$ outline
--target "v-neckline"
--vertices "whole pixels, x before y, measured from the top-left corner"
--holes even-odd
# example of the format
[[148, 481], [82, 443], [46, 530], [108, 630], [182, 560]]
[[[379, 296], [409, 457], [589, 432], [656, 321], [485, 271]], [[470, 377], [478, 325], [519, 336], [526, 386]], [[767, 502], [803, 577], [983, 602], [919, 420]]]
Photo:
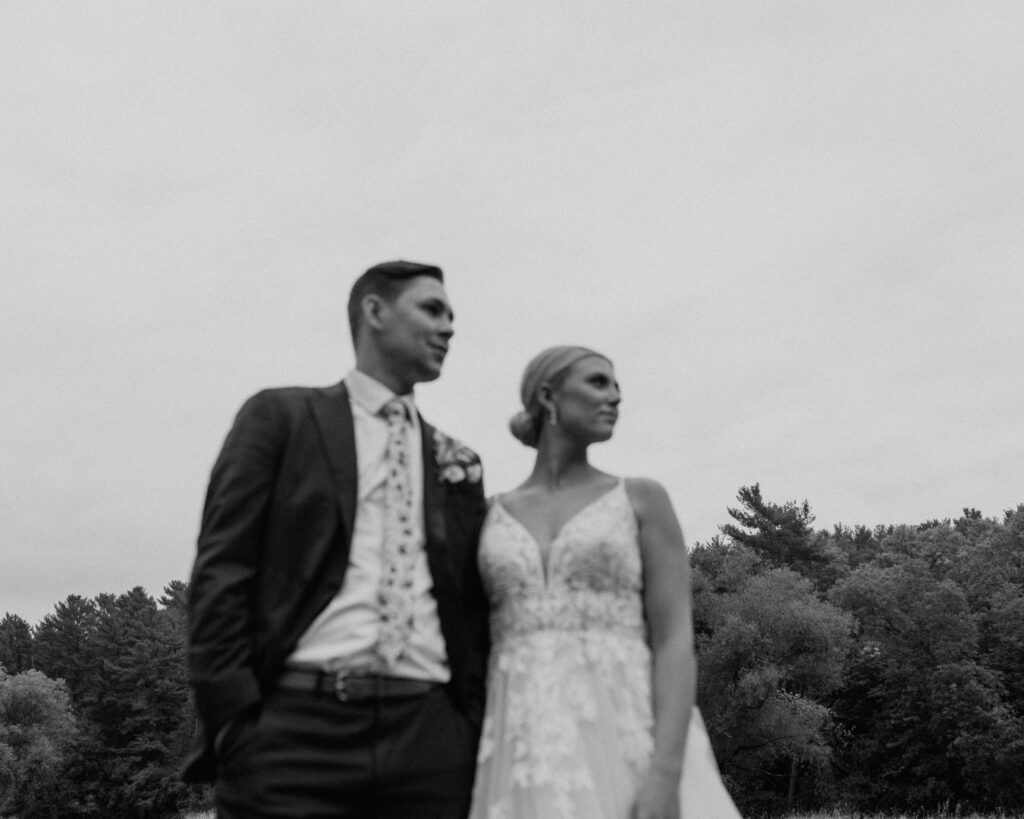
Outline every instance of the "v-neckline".
[[544, 587], [547, 588], [550, 580], [550, 572], [555, 546], [561, 538], [571, 523], [578, 519], [583, 513], [610, 495], [623, 484], [623, 479], [618, 479], [613, 486], [586, 503], [565, 520], [547, 546], [546, 550], [542, 548], [541, 543], [527, 526], [506, 507], [499, 495], [495, 499], [495, 503], [507, 517], [511, 519], [533, 544]]

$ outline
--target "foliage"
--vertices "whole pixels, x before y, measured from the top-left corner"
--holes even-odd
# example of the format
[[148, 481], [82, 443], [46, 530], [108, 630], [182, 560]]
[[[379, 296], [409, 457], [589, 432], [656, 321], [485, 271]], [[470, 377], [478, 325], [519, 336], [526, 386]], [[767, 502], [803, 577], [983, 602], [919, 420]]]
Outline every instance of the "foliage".
[[826, 703], [828, 695], [842, 683], [851, 630], [850, 618], [817, 595], [811, 581], [788, 569], [767, 567], [747, 546], [718, 542], [713, 546], [698, 546], [693, 552], [695, 629], [700, 663], [699, 699], [722, 770], [733, 783], [747, 809], [776, 808], [790, 801], [799, 770], [812, 786], [816, 776], [826, 769], [833, 753], [829, 743], [832, 716]]
[[[953, 800], [986, 809], [1021, 803], [1022, 794], [1017, 773], [1024, 768], [1024, 721], [1006, 697], [1000, 670], [985, 663], [979, 640], [979, 615], [970, 605], [970, 597], [950, 575], [956, 541], [947, 527], [933, 527], [917, 533], [902, 527], [884, 542], [879, 564], [862, 566], [833, 590], [833, 599], [855, 616], [859, 624], [859, 649], [851, 670], [851, 685], [836, 704], [856, 741], [847, 749], [846, 762], [858, 771], [849, 784], [860, 802], [877, 808], [934, 807]], [[989, 628], [995, 645], [1005, 634], [989, 618]]]
[[67, 690], [62, 682], [52, 680], [34, 669], [11, 676], [0, 670], [0, 816], [16, 811], [28, 815], [47, 789], [56, 782], [68, 746], [74, 741], [75, 723]]
[[120, 595], [102, 594], [91, 600], [73, 595], [58, 605], [34, 630], [33, 653], [37, 668], [51, 678], [60, 679], [70, 693], [80, 728], [65, 755], [59, 776], [30, 815], [72, 817], [156, 817], [177, 815], [183, 808], [201, 805], [202, 795], [189, 790], [178, 779], [178, 768], [189, 742], [194, 721], [184, 664], [186, 584], [176, 581], [167, 586], [158, 604], [140, 586]]
[[720, 527], [721, 532], [734, 542], [748, 547], [769, 564], [777, 567], [791, 569], [812, 578], [817, 578], [828, 558], [819, 547], [811, 528], [814, 517], [806, 500], [801, 504], [790, 502], [780, 505], [764, 501], [758, 484], [748, 487], [741, 487], [738, 493], [740, 508], [728, 508], [728, 514], [740, 525], [726, 524]]
[[32, 636], [30, 627], [27, 621], [16, 615], [7, 613], [0, 622], [0, 666], [10, 674], [17, 674], [32, 667]]
[[[724, 774], [735, 784], [738, 801], [752, 812], [846, 804], [856, 809], [917, 812], [952, 805], [979, 810], [1024, 809], [1024, 712], [1024, 505], [1006, 512], [1001, 522], [968, 507], [957, 520], [934, 520], [914, 526], [836, 527], [830, 532], [812, 530], [813, 517], [808, 502], [771, 503], [756, 484], [739, 489], [739, 506], [728, 510], [733, 522], [721, 527], [722, 535], [694, 549], [694, 592], [701, 700]], [[787, 659], [794, 645], [803, 645], [808, 666], [822, 647], [813, 640], [795, 644], [782, 636], [802, 622], [795, 612], [810, 611], [810, 599], [843, 613], [853, 632], [833, 644], [843, 656], [798, 687], [800, 661]], [[797, 695], [804, 710], [784, 706]], [[800, 738], [787, 744], [772, 731]], [[789, 789], [782, 799], [788, 758]], [[819, 627], [830, 621], [828, 615], [818, 613]]]
[[[840, 526], [815, 532], [809, 503], [772, 503], [756, 485], [741, 488], [721, 535], [693, 549], [694, 622], [699, 662], [699, 701], [724, 777], [746, 815], [777, 815], [785, 810], [843, 808], [843, 816], [875, 811], [906, 815], [1024, 811], [1024, 561], [1024, 504], [996, 519], [969, 508], [958, 518], [911, 525]], [[89, 598], [71, 595], [34, 627], [8, 613], [0, 626], [0, 729], [0, 814], [14, 810], [22, 817], [176, 817], [208, 806], [208, 791], [185, 789], [177, 772], [195, 722], [184, 669], [186, 585], [175, 580], [156, 601], [140, 588]]]

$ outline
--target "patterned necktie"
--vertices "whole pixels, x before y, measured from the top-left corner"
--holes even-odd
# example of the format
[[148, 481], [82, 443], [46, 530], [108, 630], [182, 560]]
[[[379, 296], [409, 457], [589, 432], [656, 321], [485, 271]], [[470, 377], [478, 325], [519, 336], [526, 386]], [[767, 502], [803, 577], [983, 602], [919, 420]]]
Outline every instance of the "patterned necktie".
[[385, 490], [385, 527], [382, 551], [382, 572], [378, 595], [380, 625], [377, 652], [389, 666], [402, 656], [407, 646], [413, 620], [413, 603], [412, 586], [417, 555], [414, 525], [412, 486], [410, 468], [410, 425], [406, 403], [395, 397], [382, 408], [388, 423], [388, 439], [386, 453], [387, 475]]

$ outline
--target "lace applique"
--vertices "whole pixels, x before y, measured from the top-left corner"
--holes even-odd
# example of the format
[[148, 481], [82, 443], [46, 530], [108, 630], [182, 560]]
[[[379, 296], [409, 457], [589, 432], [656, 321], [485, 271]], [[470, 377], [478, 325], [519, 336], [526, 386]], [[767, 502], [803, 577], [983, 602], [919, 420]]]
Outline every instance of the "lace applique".
[[[528, 531], [496, 501], [492, 506], [481, 542], [480, 567], [492, 606], [491, 699], [480, 748], [480, 790], [484, 792], [491, 767], [511, 777], [511, 787], [494, 789], [524, 800], [514, 815], [520, 815], [532, 789], [544, 791], [543, 804], [556, 811], [545, 819], [570, 819], [580, 802], [579, 792], [596, 790], [590, 774], [593, 752], [608, 752], [623, 756], [637, 777], [651, 751], [650, 654], [645, 639], [637, 524], [622, 482], [570, 520], [552, 543], [546, 581], [538, 546]], [[503, 819], [509, 806], [500, 800], [488, 805], [488, 819]]]

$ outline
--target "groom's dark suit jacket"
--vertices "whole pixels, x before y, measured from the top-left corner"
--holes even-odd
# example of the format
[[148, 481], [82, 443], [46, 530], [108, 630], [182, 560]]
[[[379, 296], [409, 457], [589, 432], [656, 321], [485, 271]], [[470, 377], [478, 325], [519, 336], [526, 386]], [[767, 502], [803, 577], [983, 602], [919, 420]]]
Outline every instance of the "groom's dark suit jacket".
[[[347, 392], [343, 383], [327, 388], [285, 388], [261, 391], [243, 405], [213, 468], [206, 499], [190, 588], [188, 663], [199, 716], [198, 730], [184, 770], [185, 779], [201, 782], [215, 777], [213, 738], [220, 727], [244, 709], [258, 705], [265, 691], [270, 690], [301, 635], [337, 592], [345, 580], [357, 498], [357, 466], [353, 420]], [[452, 677], [448, 687], [455, 702], [478, 728], [482, 719], [488, 631], [486, 602], [476, 565], [478, 538], [486, 508], [481, 480], [440, 480], [434, 428], [421, 420], [423, 448], [426, 552]]]

